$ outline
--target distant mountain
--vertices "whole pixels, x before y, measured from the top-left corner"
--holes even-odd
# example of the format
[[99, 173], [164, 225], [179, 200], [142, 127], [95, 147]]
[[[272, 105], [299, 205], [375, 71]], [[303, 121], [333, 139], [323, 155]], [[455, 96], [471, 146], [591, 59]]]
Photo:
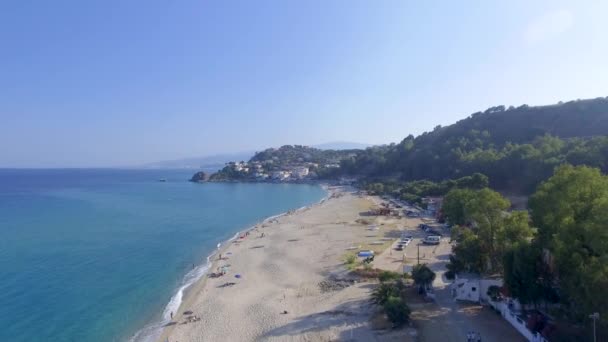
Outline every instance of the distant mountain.
[[318, 149], [327, 150], [341, 150], [364, 149], [373, 145], [367, 144], [354, 142], [339, 141], [331, 142], [311, 146]]
[[220, 154], [208, 156], [188, 158], [156, 162], [143, 165], [144, 168], [161, 169], [205, 169], [210, 170], [214, 168], [218, 170], [224, 167], [226, 162], [235, 161], [247, 161], [256, 153], [252, 151], [245, 152], [241, 152], [228, 154]]

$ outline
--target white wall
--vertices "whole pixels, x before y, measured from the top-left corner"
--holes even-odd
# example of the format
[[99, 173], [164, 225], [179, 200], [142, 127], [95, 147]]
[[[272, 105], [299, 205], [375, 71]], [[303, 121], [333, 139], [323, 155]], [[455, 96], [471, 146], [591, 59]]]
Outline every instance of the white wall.
[[530, 342], [546, 342], [548, 341], [539, 334], [532, 333], [526, 326], [526, 322], [519, 318], [514, 312], [510, 310], [506, 302], [494, 302], [490, 301], [489, 304], [500, 312], [504, 319], [508, 321], [516, 330]]

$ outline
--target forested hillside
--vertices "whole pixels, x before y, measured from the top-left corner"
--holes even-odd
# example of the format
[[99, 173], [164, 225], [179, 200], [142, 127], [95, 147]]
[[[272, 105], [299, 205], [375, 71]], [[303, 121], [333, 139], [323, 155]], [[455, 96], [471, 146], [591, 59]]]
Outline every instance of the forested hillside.
[[259, 162], [261, 163], [271, 161], [278, 166], [284, 166], [300, 164], [305, 162], [323, 165], [328, 164], [338, 164], [342, 159], [355, 156], [355, 155], [362, 150], [327, 150], [299, 145], [285, 145], [278, 148], [270, 148], [260, 152], [256, 152], [249, 162]]
[[549, 177], [556, 166], [566, 162], [576, 165], [582, 164], [598, 167], [606, 173], [608, 161], [608, 97], [589, 100], [580, 100], [548, 106], [530, 107], [525, 105], [516, 108], [500, 106], [490, 108], [484, 112], [475, 113], [467, 118], [447, 127], [438, 126], [431, 132], [427, 132], [417, 137], [410, 135], [397, 144], [369, 148], [353, 157], [342, 161], [340, 170], [335, 175], [358, 175], [368, 180], [385, 179], [405, 181], [427, 179], [435, 181], [457, 178], [479, 172], [488, 176], [492, 187], [502, 190], [529, 193], [543, 180]]

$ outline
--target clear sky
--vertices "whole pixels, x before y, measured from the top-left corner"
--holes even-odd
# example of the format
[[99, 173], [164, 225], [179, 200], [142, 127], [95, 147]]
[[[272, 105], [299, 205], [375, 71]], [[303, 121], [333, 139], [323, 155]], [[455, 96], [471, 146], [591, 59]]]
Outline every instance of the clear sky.
[[439, 124], [446, 125], [493, 105], [549, 104], [557, 101], [608, 96], [608, 1], [382, 1], [324, 0], [320, 1], [92, 0], [4, 0], [0, 2], [0, 167], [76, 167], [131, 165], [153, 161], [266, 148], [286, 144], [314, 144], [338, 140], [371, 143], [397, 142], [409, 134], [419, 134]]

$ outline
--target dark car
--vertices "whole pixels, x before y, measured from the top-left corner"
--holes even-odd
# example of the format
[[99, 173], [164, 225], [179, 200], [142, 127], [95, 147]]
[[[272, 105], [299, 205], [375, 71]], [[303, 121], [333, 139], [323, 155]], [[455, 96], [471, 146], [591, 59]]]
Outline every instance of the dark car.
[[439, 236], [443, 236], [443, 234], [435, 229], [430, 229], [426, 232], [429, 234]]

